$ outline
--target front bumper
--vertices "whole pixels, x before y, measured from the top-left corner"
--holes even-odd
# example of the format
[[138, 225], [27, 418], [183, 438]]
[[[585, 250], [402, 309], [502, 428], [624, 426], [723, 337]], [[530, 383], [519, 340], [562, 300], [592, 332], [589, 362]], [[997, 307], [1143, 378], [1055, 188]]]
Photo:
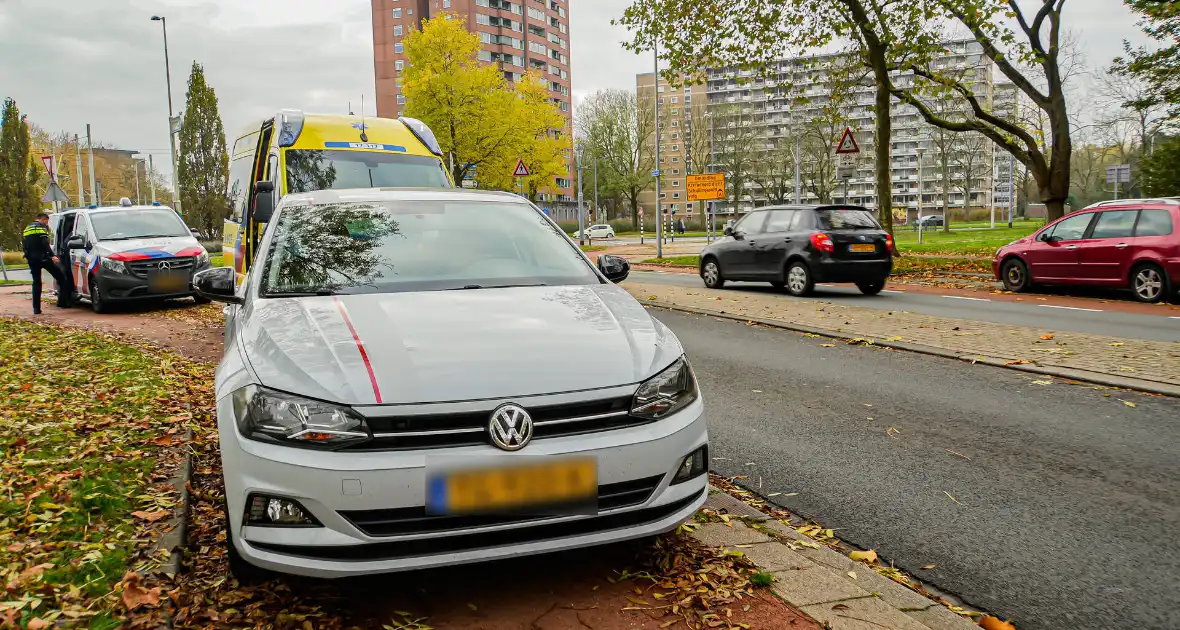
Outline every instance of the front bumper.
[[[673, 529], [699, 509], [706, 497], [707, 475], [670, 486], [673, 473], [685, 456], [708, 443], [704, 405], [699, 399], [683, 411], [656, 422], [635, 427], [573, 436], [538, 439], [516, 454], [486, 446], [469, 446], [430, 450], [383, 452], [323, 452], [266, 444], [242, 438], [237, 431], [229, 396], [218, 401], [219, 430], [230, 527], [237, 552], [253, 565], [281, 572], [315, 577], [334, 578], [461, 564], [596, 545], [660, 534]], [[537, 457], [579, 456], [596, 458], [600, 486], [659, 477], [659, 481], [644, 502], [602, 512], [595, 516], [561, 516], [520, 522], [394, 535], [368, 535], [340, 512], [422, 507], [426, 502], [426, 467], [430, 457], [469, 461], [477, 457], [508, 464], [520, 456]], [[243, 525], [243, 514], [247, 496], [255, 492], [298, 500], [322, 527], [283, 528]]]
[[147, 279], [128, 273], [118, 273], [100, 265], [93, 271], [93, 276], [105, 300], [109, 302], [119, 302], [149, 299], [164, 299], [188, 297], [194, 295], [191, 285], [192, 277], [195, 273], [211, 268], [211, 264], [207, 262], [193, 267], [186, 280], [184, 290], [171, 292], [156, 292], [152, 291]]

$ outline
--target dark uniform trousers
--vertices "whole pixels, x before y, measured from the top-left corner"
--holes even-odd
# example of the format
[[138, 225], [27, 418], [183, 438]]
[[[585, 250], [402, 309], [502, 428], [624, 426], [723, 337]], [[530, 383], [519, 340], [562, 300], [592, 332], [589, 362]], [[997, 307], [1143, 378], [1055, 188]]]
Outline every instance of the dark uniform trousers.
[[29, 269], [32, 276], [32, 296], [35, 313], [40, 310], [40, 301], [42, 290], [42, 269], [48, 272], [56, 282], [58, 287], [57, 306], [69, 306], [70, 290], [59, 266], [50, 259], [28, 259]]

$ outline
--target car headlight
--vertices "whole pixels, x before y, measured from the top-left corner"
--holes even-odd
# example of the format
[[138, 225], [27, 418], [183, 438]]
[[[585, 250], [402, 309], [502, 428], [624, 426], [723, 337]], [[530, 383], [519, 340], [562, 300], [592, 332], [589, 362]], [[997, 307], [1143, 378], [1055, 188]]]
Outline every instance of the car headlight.
[[639, 418], [658, 419], [679, 411], [697, 399], [699, 395], [694, 376], [686, 358], [682, 356], [669, 367], [640, 385], [633, 399], [631, 415]]
[[205, 251], [197, 256], [196, 262], [197, 266], [201, 266], [210, 263], [210, 257], [208, 252]]
[[371, 439], [371, 434], [363, 418], [353, 410], [345, 406], [312, 400], [251, 385], [233, 392], [233, 406], [239, 430], [246, 438], [300, 447], [331, 450]]
[[104, 269], [114, 273], [123, 274], [127, 273], [126, 267], [124, 262], [120, 260], [116, 260], [109, 258], [102, 258], [100, 264]]

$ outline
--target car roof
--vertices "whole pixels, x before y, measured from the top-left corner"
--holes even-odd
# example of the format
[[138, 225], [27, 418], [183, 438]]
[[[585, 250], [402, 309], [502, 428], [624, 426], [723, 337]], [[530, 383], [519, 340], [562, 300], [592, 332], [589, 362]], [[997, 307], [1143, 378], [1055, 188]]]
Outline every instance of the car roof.
[[869, 212], [873, 212], [866, 207], [849, 204], [786, 204], [782, 205], [766, 206], [753, 209], [749, 212], [754, 212], [772, 210], [814, 210], [812, 211], [835, 209], [842, 209], [863, 210]]
[[1176, 197], [1162, 197], [1158, 198], [1128, 199], [1121, 199], [1100, 201], [1080, 209], [1085, 210], [1104, 208], [1123, 207], [1158, 206], [1164, 205], [1169, 206], [1175, 206], [1180, 205], [1180, 198]]
[[140, 204], [142, 205], [122, 206], [106, 206], [94, 208], [86, 207], [65, 209], [59, 212], [51, 213], [51, 216], [56, 215], [64, 215], [74, 213], [85, 213], [90, 214], [111, 212], [114, 211], [137, 210], [146, 210], [150, 209], [163, 210], [171, 210], [171, 206], [161, 205], [154, 205]]
[[317, 205], [335, 203], [391, 201], [452, 201], [530, 203], [524, 198], [508, 192], [478, 190], [458, 188], [449, 189], [429, 188], [402, 188], [387, 187], [383, 188], [336, 189], [287, 194], [282, 200], [281, 205], [304, 204]]

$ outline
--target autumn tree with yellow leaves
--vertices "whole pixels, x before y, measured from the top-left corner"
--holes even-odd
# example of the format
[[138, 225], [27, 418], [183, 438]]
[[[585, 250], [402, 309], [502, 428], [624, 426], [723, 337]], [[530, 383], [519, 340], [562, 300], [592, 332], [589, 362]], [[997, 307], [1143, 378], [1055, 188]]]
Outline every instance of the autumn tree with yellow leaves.
[[[565, 120], [555, 104], [548, 99], [548, 85], [541, 76], [530, 73], [514, 84], [508, 82], [496, 65], [480, 61], [478, 55], [482, 47], [478, 35], [467, 30], [464, 21], [453, 14], [444, 14], [424, 22], [422, 31], [412, 31], [404, 42], [408, 62], [405, 74], [406, 115], [421, 120], [435, 132], [456, 184], [471, 177], [479, 188], [513, 190], [522, 182], [525, 194], [531, 198], [539, 193], [556, 191], [555, 178], [568, 176], [567, 155], [571, 145], [565, 130]], [[512, 174], [518, 159], [523, 159], [531, 175], [520, 182]]]

